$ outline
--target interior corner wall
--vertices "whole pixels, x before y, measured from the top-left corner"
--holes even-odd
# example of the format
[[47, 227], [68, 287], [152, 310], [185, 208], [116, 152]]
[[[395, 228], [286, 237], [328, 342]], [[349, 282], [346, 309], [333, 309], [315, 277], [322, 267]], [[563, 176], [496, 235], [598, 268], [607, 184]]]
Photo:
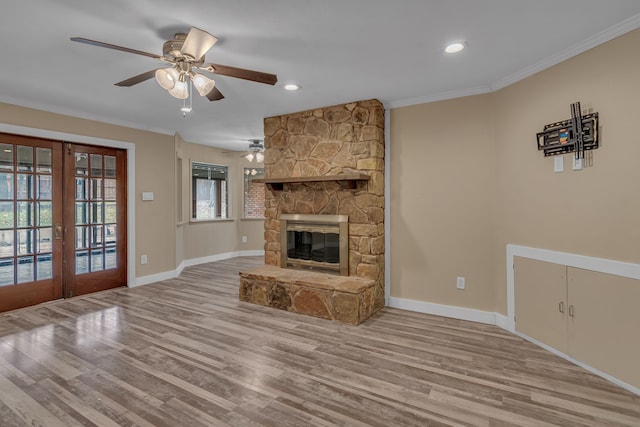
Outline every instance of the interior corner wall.
[[[640, 30], [636, 30], [494, 93], [395, 109], [391, 109], [391, 297], [401, 298], [506, 313], [506, 244], [515, 244], [635, 263], [640, 263], [640, 198], [638, 194], [640, 146], [637, 103], [640, 92], [640, 57], [633, 54], [640, 44]], [[553, 157], [545, 157], [537, 150], [535, 134], [546, 124], [570, 118], [570, 104], [580, 100], [584, 112], [599, 112], [601, 147], [593, 152], [593, 166], [577, 171], [572, 170], [571, 154], [564, 155], [564, 173], [553, 173]], [[455, 287], [456, 276], [466, 276], [467, 289], [459, 292]]]
[[[263, 220], [242, 220], [243, 208], [243, 168], [250, 164], [236, 152], [226, 153], [221, 149], [183, 141], [179, 148], [183, 166], [182, 201], [184, 219], [182, 224], [177, 227], [181, 229], [183, 242], [183, 256], [185, 261], [203, 259], [239, 251], [263, 250], [264, 246], [263, 231]], [[229, 171], [229, 220], [201, 221], [191, 221], [191, 162], [199, 162], [227, 166]], [[241, 236], [247, 236], [247, 243], [242, 243]]]
[[[495, 307], [495, 250], [496, 160], [495, 137], [493, 130], [493, 96], [489, 94], [393, 109], [391, 113], [390, 153], [391, 169], [391, 275], [390, 292], [391, 298], [399, 298], [492, 311]], [[456, 277], [465, 277], [466, 290], [456, 290]]]

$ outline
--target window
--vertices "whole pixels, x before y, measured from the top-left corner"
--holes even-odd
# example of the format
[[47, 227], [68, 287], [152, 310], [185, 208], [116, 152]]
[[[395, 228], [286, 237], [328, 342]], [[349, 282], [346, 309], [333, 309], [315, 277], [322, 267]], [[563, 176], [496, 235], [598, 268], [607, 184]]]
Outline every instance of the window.
[[265, 184], [256, 182], [253, 180], [260, 178], [264, 178], [264, 168], [244, 168], [244, 205], [243, 218], [264, 218], [265, 208]]
[[224, 166], [192, 162], [192, 220], [223, 219], [228, 218], [228, 167]]

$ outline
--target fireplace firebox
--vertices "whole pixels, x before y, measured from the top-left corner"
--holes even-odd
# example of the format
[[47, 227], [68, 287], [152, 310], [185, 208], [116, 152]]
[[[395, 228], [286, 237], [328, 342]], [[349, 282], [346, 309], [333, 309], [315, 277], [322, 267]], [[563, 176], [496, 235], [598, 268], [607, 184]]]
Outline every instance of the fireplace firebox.
[[348, 263], [348, 215], [342, 215], [282, 214], [280, 218], [281, 248], [281, 267], [286, 268], [306, 269], [321, 271], [348, 276], [349, 272]]

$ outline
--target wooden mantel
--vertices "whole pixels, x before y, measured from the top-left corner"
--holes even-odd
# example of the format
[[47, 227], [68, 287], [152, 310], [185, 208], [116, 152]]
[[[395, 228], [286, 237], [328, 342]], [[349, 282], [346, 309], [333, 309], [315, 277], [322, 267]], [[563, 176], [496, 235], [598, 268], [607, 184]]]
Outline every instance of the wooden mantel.
[[360, 173], [353, 173], [351, 174], [329, 175], [316, 176], [294, 177], [266, 178], [253, 180], [253, 182], [264, 183], [270, 186], [274, 190], [278, 191], [283, 190], [284, 184], [289, 183], [323, 182], [332, 181], [343, 183], [350, 189], [355, 189], [357, 186], [357, 182], [368, 181], [372, 178], [368, 175]]

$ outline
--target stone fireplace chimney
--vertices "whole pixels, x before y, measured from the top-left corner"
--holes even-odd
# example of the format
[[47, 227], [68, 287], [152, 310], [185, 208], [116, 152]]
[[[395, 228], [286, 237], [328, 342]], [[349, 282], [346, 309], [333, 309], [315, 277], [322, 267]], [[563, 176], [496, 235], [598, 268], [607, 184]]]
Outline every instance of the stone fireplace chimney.
[[337, 177], [358, 174], [367, 174], [370, 180], [357, 183], [356, 189], [345, 188], [344, 182], [340, 180], [287, 182], [280, 189], [267, 184], [265, 222], [265, 264], [281, 266], [281, 252], [280, 218], [281, 214], [347, 215], [349, 219], [348, 229], [349, 275], [376, 280], [374, 297], [377, 308], [384, 306], [384, 108], [378, 100], [368, 100], [265, 119], [265, 176], [267, 180], [281, 178]]

